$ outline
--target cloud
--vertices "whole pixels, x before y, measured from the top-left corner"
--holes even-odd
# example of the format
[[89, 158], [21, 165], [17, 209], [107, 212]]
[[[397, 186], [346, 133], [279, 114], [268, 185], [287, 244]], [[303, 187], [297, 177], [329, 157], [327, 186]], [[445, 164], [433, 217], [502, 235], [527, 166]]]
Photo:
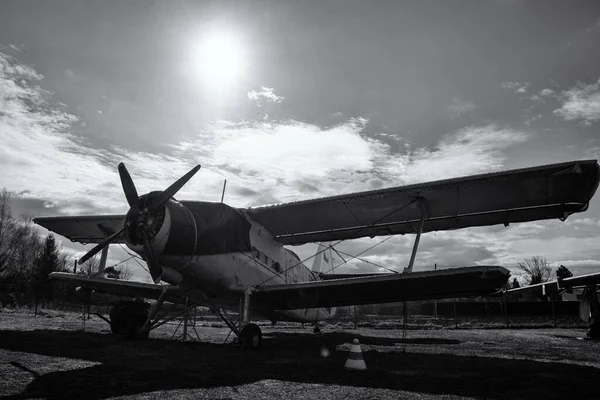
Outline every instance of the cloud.
[[538, 102], [545, 103], [545, 102], [548, 98], [555, 97], [555, 93], [554, 90], [549, 88], [545, 88], [540, 91], [536, 94], [533, 94], [530, 98], [530, 99]]
[[524, 132], [507, 128], [499, 128], [494, 124], [481, 127], [474, 126], [467, 127], [458, 131], [444, 135], [437, 145], [430, 149], [426, 148], [416, 149], [406, 155], [398, 155], [381, 160], [379, 167], [385, 176], [394, 176], [397, 183], [413, 183], [468, 175], [496, 170], [501, 168], [505, 159], [503, 150], [527, 140], [529, 135]]
[[570, 90], [564, 91], [559, 95], [563, 103], [561, 107], [552, 113], [561, 117], [566, 121], [576, 120], [580, 120], [580, 124], [584, 126], [589, 126], [600, 119], [600, 78], [595, 83], [587, 85], [580, 83]]
[[501, 85], [502, 88], [514, 91], [516, 93], [526, 93], [529, 85], [528, 83], [510, 82], [502, 82]]
[[78, 78], [72, 69], [66, 69], [64, 72], [65, 77], [70, 80], [74, 80], [72, 81], [78, 80]]
[[280, 103], [284, 101], [285, 97], [276, 95], [274, 89], [268, 87], [262, 86], [261, 90], [259, 91], [252, 90], [247, 93], [248, 100], [255, 102], [260, 108], [265, 102], [277, 103], [276, 104]]
[[532, 123], [544, 117], [543, 116], [542, 114], [538, 114], [528, 119], [523, 122], [524, 125], [528, 126]]
[[471, 101], [462, 101], [455, 96], [452, 100], [452, 104], [448, 108], [451, 114], [451, 117], [454, 118], [459, 117], [464, 114], [473, 111], [478, 107]]
[[10, 49], [18, 53], [22, 53], [23, 51], [23, 46], [17, 46], [13, 44], [9, 44], [8, 47]]

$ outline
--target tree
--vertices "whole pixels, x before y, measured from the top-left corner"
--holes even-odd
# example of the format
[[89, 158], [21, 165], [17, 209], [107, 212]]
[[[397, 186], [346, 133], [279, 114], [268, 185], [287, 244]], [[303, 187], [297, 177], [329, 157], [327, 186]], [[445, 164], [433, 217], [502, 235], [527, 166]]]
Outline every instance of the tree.
[[130, 280], [133, 275], [133, 274], [129, 265], [130, 264], [125, 263], [119, 267], [120, 273], [120, 279], [125, 280]]
[[53, 235], [49, 234], [46, 238], [41, 252], [36, 261], [36, 269], [33, 282], [35, 299], [36, 313], [39, 301], [41, 300], [46, 302], [53, 299], [53, 289], [51, 284], [49, 275], [53, 272], [60, 270], [60, 252], [57, 246]]
[[524, 261], [518, 263], [517, 266], [522, 272], [528, 284], [531, 285], [546, 282], [551, 278], [552, 269], [548, 263], [546, 258], [539, 256], [527, 257]]
[[561, 279], [568, 278], [573, 276], [573, 273], [566, 267], [562, 265], [560, 265], [555, 272], [557, 279]]
[[511, 288], [513, 289], [521, 287], [520, 286], [520, 285], [516, 277], [515, 277], [512, 282]]
[[107, 278], [116, 279], [120, 279], [121, 271], [113, 266], [110, 266], [105, 268], [105, 273]]
[[126, 264], [117, 267], [113, 266], [105, 267], [105, 272], [107, 277], [113, 279], [129, 280], [133, 275], [129, 268], [130, 267]]
[[94, 277], [98, 275], [100, 266], [100, 259], [97, 255], [92, 257], [85, 262], [80, 266], [79, 265], [78, 273], [84, 275], [88, 277]]

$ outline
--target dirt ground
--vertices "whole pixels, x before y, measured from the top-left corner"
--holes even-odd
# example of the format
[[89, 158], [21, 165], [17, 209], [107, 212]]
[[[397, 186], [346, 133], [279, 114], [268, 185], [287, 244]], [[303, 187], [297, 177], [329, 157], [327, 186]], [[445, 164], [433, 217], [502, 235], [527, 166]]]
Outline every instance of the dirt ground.
[[[369, 328], [347, 329], [339, 325], [325, 325], [322, 335], [312, 334], [312, 327], [293, 324], [273, 327], [261, 324], [264, 335], [263, 348], [257, 351], [244, 350], [225, 342], [229, 331], [220, 323], [209, 318], [198, 321], [196, 328], [200, 341], [182, 343], [170, 339], [177, 325], [171, 324], [152, 332], [150, 340], [139, 342], [113, 337], [106, 323], [95, 316], [84, 324], [80, 314], [49, 312], [34, 318], [29, 312], [0, 309], [0, 399], [50, 398], [100, 399], [111, 398], [142, 399], [166, 398], [181, 399], [231, 399], [246, 398], [269, 399], [456, 399], [460, 398], [523, 399], [600, 399], [600, 343], [582, 340], [585, 330], [580, 328], [506, 329], [409, 329], [404, 339], [402, 330]], [[368, 369], [364, 371], [348, 371], [343, 368], [353, 338], [359, 338]]]

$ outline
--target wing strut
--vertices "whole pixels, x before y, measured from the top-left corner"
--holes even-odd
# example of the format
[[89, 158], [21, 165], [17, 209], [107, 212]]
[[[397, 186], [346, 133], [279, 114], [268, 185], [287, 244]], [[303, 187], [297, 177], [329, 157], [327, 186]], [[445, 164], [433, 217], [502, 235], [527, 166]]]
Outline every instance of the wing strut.
[[414, 243], [409, 264], [405, 269], [404, 267], [403, 273], [412, 273], [412, 271], [415, 259], [424, 225], [425, 217], [426, 212], [427, 213], [427, 206], [425, 198], [419, 198], [419, 206], [421, 210], [421, 215], [420, 222], [416, 237]]

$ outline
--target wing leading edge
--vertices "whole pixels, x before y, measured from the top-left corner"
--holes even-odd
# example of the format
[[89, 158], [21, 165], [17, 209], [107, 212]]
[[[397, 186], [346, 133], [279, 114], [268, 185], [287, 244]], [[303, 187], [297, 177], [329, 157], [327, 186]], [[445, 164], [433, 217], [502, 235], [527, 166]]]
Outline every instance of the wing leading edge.
[[[50, 274], [51, 279], [59, 280], [69, 284], [79, 286], [83, 288], [109, 293], [133, 297], [139, 297], [157, 299], [161, 294], [165, 286], [140, 282], [117, 280], [97, 277], [91, 278], [83, 275], [70, 273], [59, 272], [55, 272]], [[165, 300], [173, 302], [176, 302], [186, 295], [178, 288], [169, 286]]]
[[311, 242], [329, 241], [386, 235], [414, 233], [420, 221], [423, 209], [425, 216], [423, 232], [458, 229], [473, 226], [483, 226], [557, 218], [564, 219], [574, 213], [585, 211], [598, 186], [600, 171], [596, 160], [585, 160], [466, 177], [371, 191], [247, 209], [247, 214], [270, 231], [276, 240], [285, 245], [298, 245]]
[[275, 310], [281, 310], [382, 303], [404, 301], [490, 295], [507, 282], [510, 273], [507, 269], [497, 266], [477, 266], [434, 271], [418, 272], [407, 274], [383, 274], [383, 276], [373, 276], [300, 283], [289, 285], [277, 285], [260, 287], [253, 293], [252, 299]]
[[[100, 242], [110, 235], [118, 231], [123, 227], [124, 215], [92, 215], [90, 216], [72, 216], [50, 217], [42, 217], [34, 218], [34, 222], [49, 230], [57, 233], [69, 239], [74, 242], [78, 242], [84, 244]], [[115, 239], [112, 243], [125, 243], [121, 237]]]

